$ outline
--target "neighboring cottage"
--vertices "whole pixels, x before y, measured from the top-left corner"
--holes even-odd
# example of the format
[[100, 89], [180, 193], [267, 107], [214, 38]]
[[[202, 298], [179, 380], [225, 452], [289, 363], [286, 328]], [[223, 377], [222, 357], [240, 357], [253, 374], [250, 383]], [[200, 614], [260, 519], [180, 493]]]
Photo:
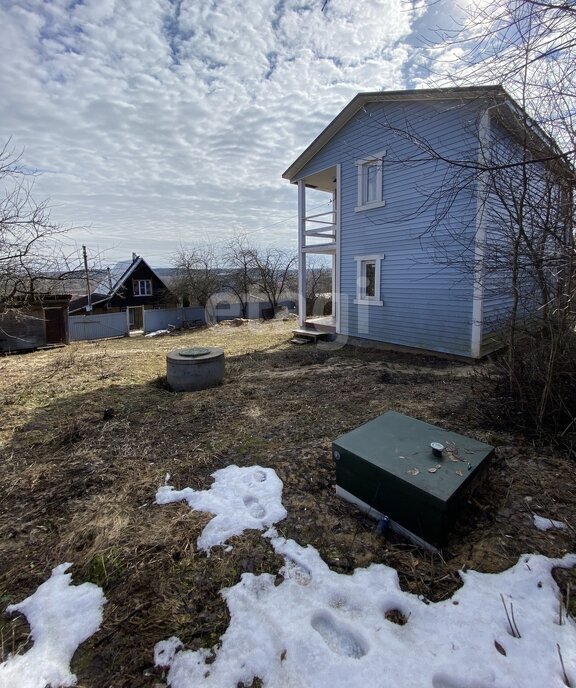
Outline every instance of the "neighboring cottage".
[[143, 258], [134, 254], [132, 260], [118, 263], [107, 271], [105, 282], [97, 286], [95, 292], [90, 295], [90, 303], [87, 295], [74, 299], [70, 304], [69, 313], [73, 315], [123, 312], [127, 312], [130, 330], [142, 330], [144, 321], [144, 310], [175, 308], [178, 304], [178, 299], [168, 288], [162, 280]]
[[19, 351], [33, 350], [42, 347], [64, 344], [68, 344], [68, 328], [67, 311], [71, 296], [59, 294], [43, 294], [36, 296], [20, 308], [14, 307], [0, 314], [0, 352], [9, 353]]
[[[332, 316], [315, 320], [328, 331], [403, 346], [478, 358], [497, 345], [493, 334], [506, 323], [514, 299], [510, 289], [491, 290], [490, 279], [486, 278], [485, 247], [500, 241], [496, 222], [490, 225], [490, 217], [497, 217], [498, 200], [487, 182], [484, 170], [494, 162], [510, 162], [509, 168], [521, 176], [523, 144], [532, 146], [535, 160], [554, 159], [556, 163], [547, 165], [540, 179], [559, 172], [558, 149], [500, 86], [366, 93], [358, 94], [282, 175], [298, 186], [299, 288], [300, 326], [310, 323], [305, 308], [306, 260], [309, 254], [332, 255], [333, 307]], [[328, 193], [333, 207], [327, 212], [307, 211], [308, 189], [322, 192]]]

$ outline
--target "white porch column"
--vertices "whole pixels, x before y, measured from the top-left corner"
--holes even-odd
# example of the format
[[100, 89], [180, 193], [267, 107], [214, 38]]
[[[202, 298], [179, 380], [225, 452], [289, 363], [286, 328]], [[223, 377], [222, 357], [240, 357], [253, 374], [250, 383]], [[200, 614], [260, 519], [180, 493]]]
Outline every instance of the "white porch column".
[[306, 255], [304, 251], [305, 243], [306, 192], [305, 182], [301, 179], [298, 183], [298, 300], [299, 326], [303, 328], [306, 318]]
[[342, 310], [341, 303], [341, 204], [341, 164], [336, 165], [336, 186], [333, 197], [333, 208], [335, 216], [335, 237], [336, 251], [333, 260], [333, 273], [332, 277], [333, 295], [333, 301], [332, 312], [335, 322], [337, 335], [341, 333], [341, 314]]

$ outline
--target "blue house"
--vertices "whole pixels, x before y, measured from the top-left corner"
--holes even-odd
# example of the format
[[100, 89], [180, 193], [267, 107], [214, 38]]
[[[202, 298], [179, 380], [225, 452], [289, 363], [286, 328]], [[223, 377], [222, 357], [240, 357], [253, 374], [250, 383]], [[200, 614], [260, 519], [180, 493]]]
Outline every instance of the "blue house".
[[[488, 277], [485, 246], [501, 241], [496, 221], [500, 201], [484, 171], [488, 160], [507, 158], [510, 170], [527, 140], [537, 156], [550, 157], [559, 149], [533, 122], [529, 123], [523, 109], [499, 86], [359, 93], [290, 166], [282, 176], [298, 186], [299, 326], [311, 325], [343, 335], [477, 359], [498, 345], [494, 335], [509, 315], [512, 302], [510, 288], [493, 288], [496, 278]], [[332, 316], [314, 319], [305, 317], [306, 262], [313, 253], [331, 257], [333, 280]], [[322, 191], [331, 207], [327, 212], [317, 207]]]

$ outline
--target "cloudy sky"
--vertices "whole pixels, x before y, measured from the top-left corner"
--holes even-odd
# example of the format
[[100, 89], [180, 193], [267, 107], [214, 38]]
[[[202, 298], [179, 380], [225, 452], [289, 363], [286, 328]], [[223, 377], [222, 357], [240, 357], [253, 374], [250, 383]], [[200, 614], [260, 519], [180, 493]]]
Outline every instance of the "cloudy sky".
[[236, 232], [245, 232], [257, 243], [289, 248], [296, 244], [296, 189], [280, 178], [283, 171], [358, 91], [408, 88], [425, 83], [430, 65], [423, 41], [456, 10], [451, 0], [431, 2], [399, 0], [149, 0], [0, 0], [0, 142], [10, 139], [14, 150], [24, 150], [22, 161], [30, 170], [39, 171], [33, 192], [38, 199], [51, 198], [53, 220], [74, 227], [67, 237], [79, 246], [85, 242], [92, 254], [104, 252], [106, 262], [129, 258], [133, 250], [157, 266], [168, 265], [179, 243], [223, 243]]

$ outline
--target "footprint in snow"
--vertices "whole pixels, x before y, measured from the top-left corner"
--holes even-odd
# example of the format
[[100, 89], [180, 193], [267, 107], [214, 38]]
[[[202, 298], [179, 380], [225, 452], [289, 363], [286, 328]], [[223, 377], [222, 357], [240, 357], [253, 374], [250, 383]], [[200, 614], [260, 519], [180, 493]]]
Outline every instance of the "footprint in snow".
[[318, 613], [312, 618], [311, 623], [312, 627], [320, 634], [326, 644], [334, 653], [353, 658], [358, 659], [364, 656], [367, 651], [365, 643], [359, 636], [348, 630], [340, 624], [328, 613]]
[[249, 484], [253, 482], [262, 483], [267, 480], [267, 473], [263, 470], [256, 470], [256, 471], [244, 475], [243, 480], [244, 482]]
[[308, 586], [312, 580], [312, 572], [302, 565], [296, 563], [296, 562], [288, 560], [281, 571], [285, 578], [293, 581], [301, 586]]
[[[432, 677], [432, 688], [488, 688], [488, 684], [479, 682], [473, 679], [471, 681], [463, 678], [461, 680], [455, 679], [444, 673], [439, 673]], [[489, 684], [494, 687], [494, 683]]]
[[248, 510], [249, 514], [255, 519], [259, 519], [263, 518], [266, 514], [266, 509], [259, 503], [257, 499], [249, 495], [243, 498], [244, 504]]

